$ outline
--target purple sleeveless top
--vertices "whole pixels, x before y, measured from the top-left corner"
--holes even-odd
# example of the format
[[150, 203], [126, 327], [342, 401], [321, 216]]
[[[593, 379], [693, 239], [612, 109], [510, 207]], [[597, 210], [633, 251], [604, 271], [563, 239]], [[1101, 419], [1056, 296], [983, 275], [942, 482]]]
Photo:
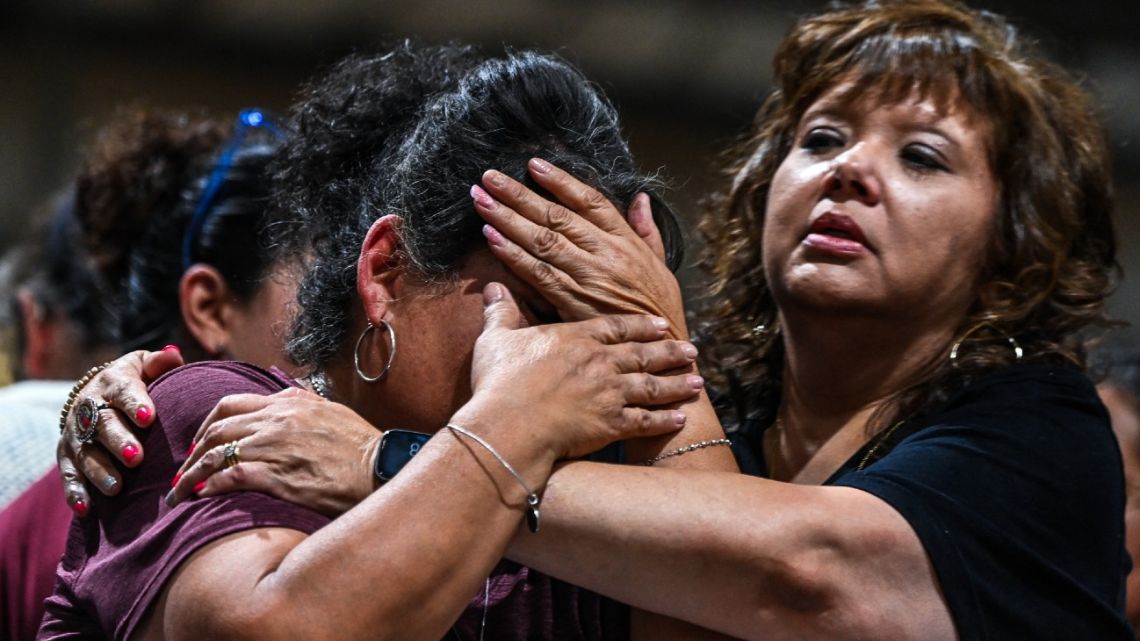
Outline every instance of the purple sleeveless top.
[[[186, 365], [158, 379], [149, 387], [158, 418], [150, 428], [136, 432], [147, 454], [141, 467], [124, 471], [122, 493], [112, 499], [93, 492], [90, 516], [72, 521], [54, 592], [46, 602], [46, 614], [37, 639], [129, 639], [180, 564], [200, 548], [223, 536], [255, 528], [288, 528], [311, 534], [331, 520], [326, 516], [267, 495], [245, 492], [185, 501], [170, 509], [163, 500], [201, 422], [224, 395], [243, 393], [270, 394], [298, 384], [279, 370], [264, 370], [244, 363], [215, 361]], [[485, 638], [510, 640], [545, 639], [562, 641], [628, 639], [628, 610], [623, 606], [520, 565], [503, 560], [491, 575], [489, 600], [481, 588], [445, 639], [478, 639], [486, 615]]]

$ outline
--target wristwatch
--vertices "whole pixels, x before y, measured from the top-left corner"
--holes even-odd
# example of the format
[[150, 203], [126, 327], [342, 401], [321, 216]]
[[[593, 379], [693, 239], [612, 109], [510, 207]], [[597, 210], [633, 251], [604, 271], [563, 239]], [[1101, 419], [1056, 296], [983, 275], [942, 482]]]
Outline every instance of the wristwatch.
[[381, 438], [374, 461], [374, 475], [380, 484], [390, 480], [419, 452], [422, 447], [433, 435], [429, 434], [407, 430], [391, 429], [384, 432]]

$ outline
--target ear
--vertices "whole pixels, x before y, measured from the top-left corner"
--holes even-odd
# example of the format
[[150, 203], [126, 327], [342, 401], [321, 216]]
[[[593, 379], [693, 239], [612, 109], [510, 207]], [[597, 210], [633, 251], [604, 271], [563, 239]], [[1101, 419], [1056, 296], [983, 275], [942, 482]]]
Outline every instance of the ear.
[[386, 215], [375, 221], [370, 228], [363, 243], [357, 265], [357, 291], [363, 304], [366, 316], [370, 322], [376, 323], [385, 315], [389, 303], [397, 297], [398, 276], [401, 272], [398, 268], [399, 230], [402, 220], [398, 215]]
[[41, 379], [49, 377], [48, 371], [54, 340], [55, 327], [46, 311], [36, 300], [29, 290], [22, 288], [17, 291], [17, 300], [20, 312], [20, 320], [24, 343], [24, 349], [21, 359], [22, 374], [29, 379]]
[[182, 275], [179, 286], [179, 300], [183, 323], [191, 337], [210, 355], [217, 356], [225, 352], [232, 339], [233, 318], [237, 303], [224, 277], [214, 267], [199, 263], [192, 266]]

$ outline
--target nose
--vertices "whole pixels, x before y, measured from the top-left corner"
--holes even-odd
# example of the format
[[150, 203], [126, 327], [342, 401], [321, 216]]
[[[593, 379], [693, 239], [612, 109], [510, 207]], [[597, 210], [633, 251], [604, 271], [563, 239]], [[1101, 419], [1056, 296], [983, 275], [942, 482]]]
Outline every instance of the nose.
[[830, 167], [824, 177], [824, 194], [837, 202], [852, 200], [868, 205], [876, 205], [881, 197], [881, 186], [870, 165], [863, 145], [856, 145], [833, 159]]

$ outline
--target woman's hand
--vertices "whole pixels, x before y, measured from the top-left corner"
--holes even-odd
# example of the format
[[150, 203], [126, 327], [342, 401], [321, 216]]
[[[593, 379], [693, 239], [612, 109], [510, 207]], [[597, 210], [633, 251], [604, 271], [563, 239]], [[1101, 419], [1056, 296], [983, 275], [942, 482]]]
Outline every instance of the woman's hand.
[[[336, 517], [366, 498], [374, 489], [372, 462], [382, 433], [346, 406], [322, 398], [310, 392], [293, 388], [270, 395], [233, 395], [222, 399], [205, 420], [195, 436], [189, 456], [176, 475], [166, 502], [172, 505], [192, 495], [207, 496], [242, 490], [261, 492]], [[225, 463], [224, 446], [235, 441], [240, 449], [240, 464], [228, 468]]]
[[697, 351], [689, 342], [666, 340], [668, 323], [664, 318], [641, 315], [607, 316], [579, 322], [552, 324], [520, 329], [520, 313], [506, 288], [493, 282], [484, 289], [487, 319], [485, 328], [475, 345], [472, 369], [473, 399], [455, 416], [455, 422], [510, 422], [526, 426], [528, 439], [545, 447], [552, 460], [579, 457], [619, 440], [673, 433], [685, 425], [685, 414], [678, 410], [656, 408], [695, 397], [703, 387], [703, 379], [695, 374], [661, 375], [693, 364]]
[[482, 185], [471, 188], [476, 210], [489, 224], [483, 228], [492, 252], [518, 276], [542, 294], [561, 313], [563, 320], [582, 320], [604, 314], [650, 314], [665, 317], [670, 323], [670, 334], [677, 338], [688, 338], [679, 284], [664, 262], [663, 241], [652, 219], [648, 196], [640, 193], [631, 204], [628, 221], [601, 193], [541, 159], [532, 159], [529, 165], [531, 177], [561, 202], [553, 204], [504, 174], [493, 170], [484, 173]]
[[[121, 356], [101, 371], [76, 394], [76, 400], [66, 418], [57, 449], [57, 462], [68, 504], [79, 516], [85, 516], [90, 502], [83, 478], [90, 481], [105, 495], [116, 495], [121, 487], [121, 477], [114, 460], [131, 469], [142, 463], [144, 455], [141, 445], [131, 432], [130, 424], [145, 429], [155, 421], [154, 405], [147, 392], [147, 384], [184, 363], [176, 346], [169, 346], [158, 352], [137, 351]], [[81, 400], [88, 398], [111, 407], [100, 411], [96, 441], [83, 445], [76, 435], [76, 410]]]

